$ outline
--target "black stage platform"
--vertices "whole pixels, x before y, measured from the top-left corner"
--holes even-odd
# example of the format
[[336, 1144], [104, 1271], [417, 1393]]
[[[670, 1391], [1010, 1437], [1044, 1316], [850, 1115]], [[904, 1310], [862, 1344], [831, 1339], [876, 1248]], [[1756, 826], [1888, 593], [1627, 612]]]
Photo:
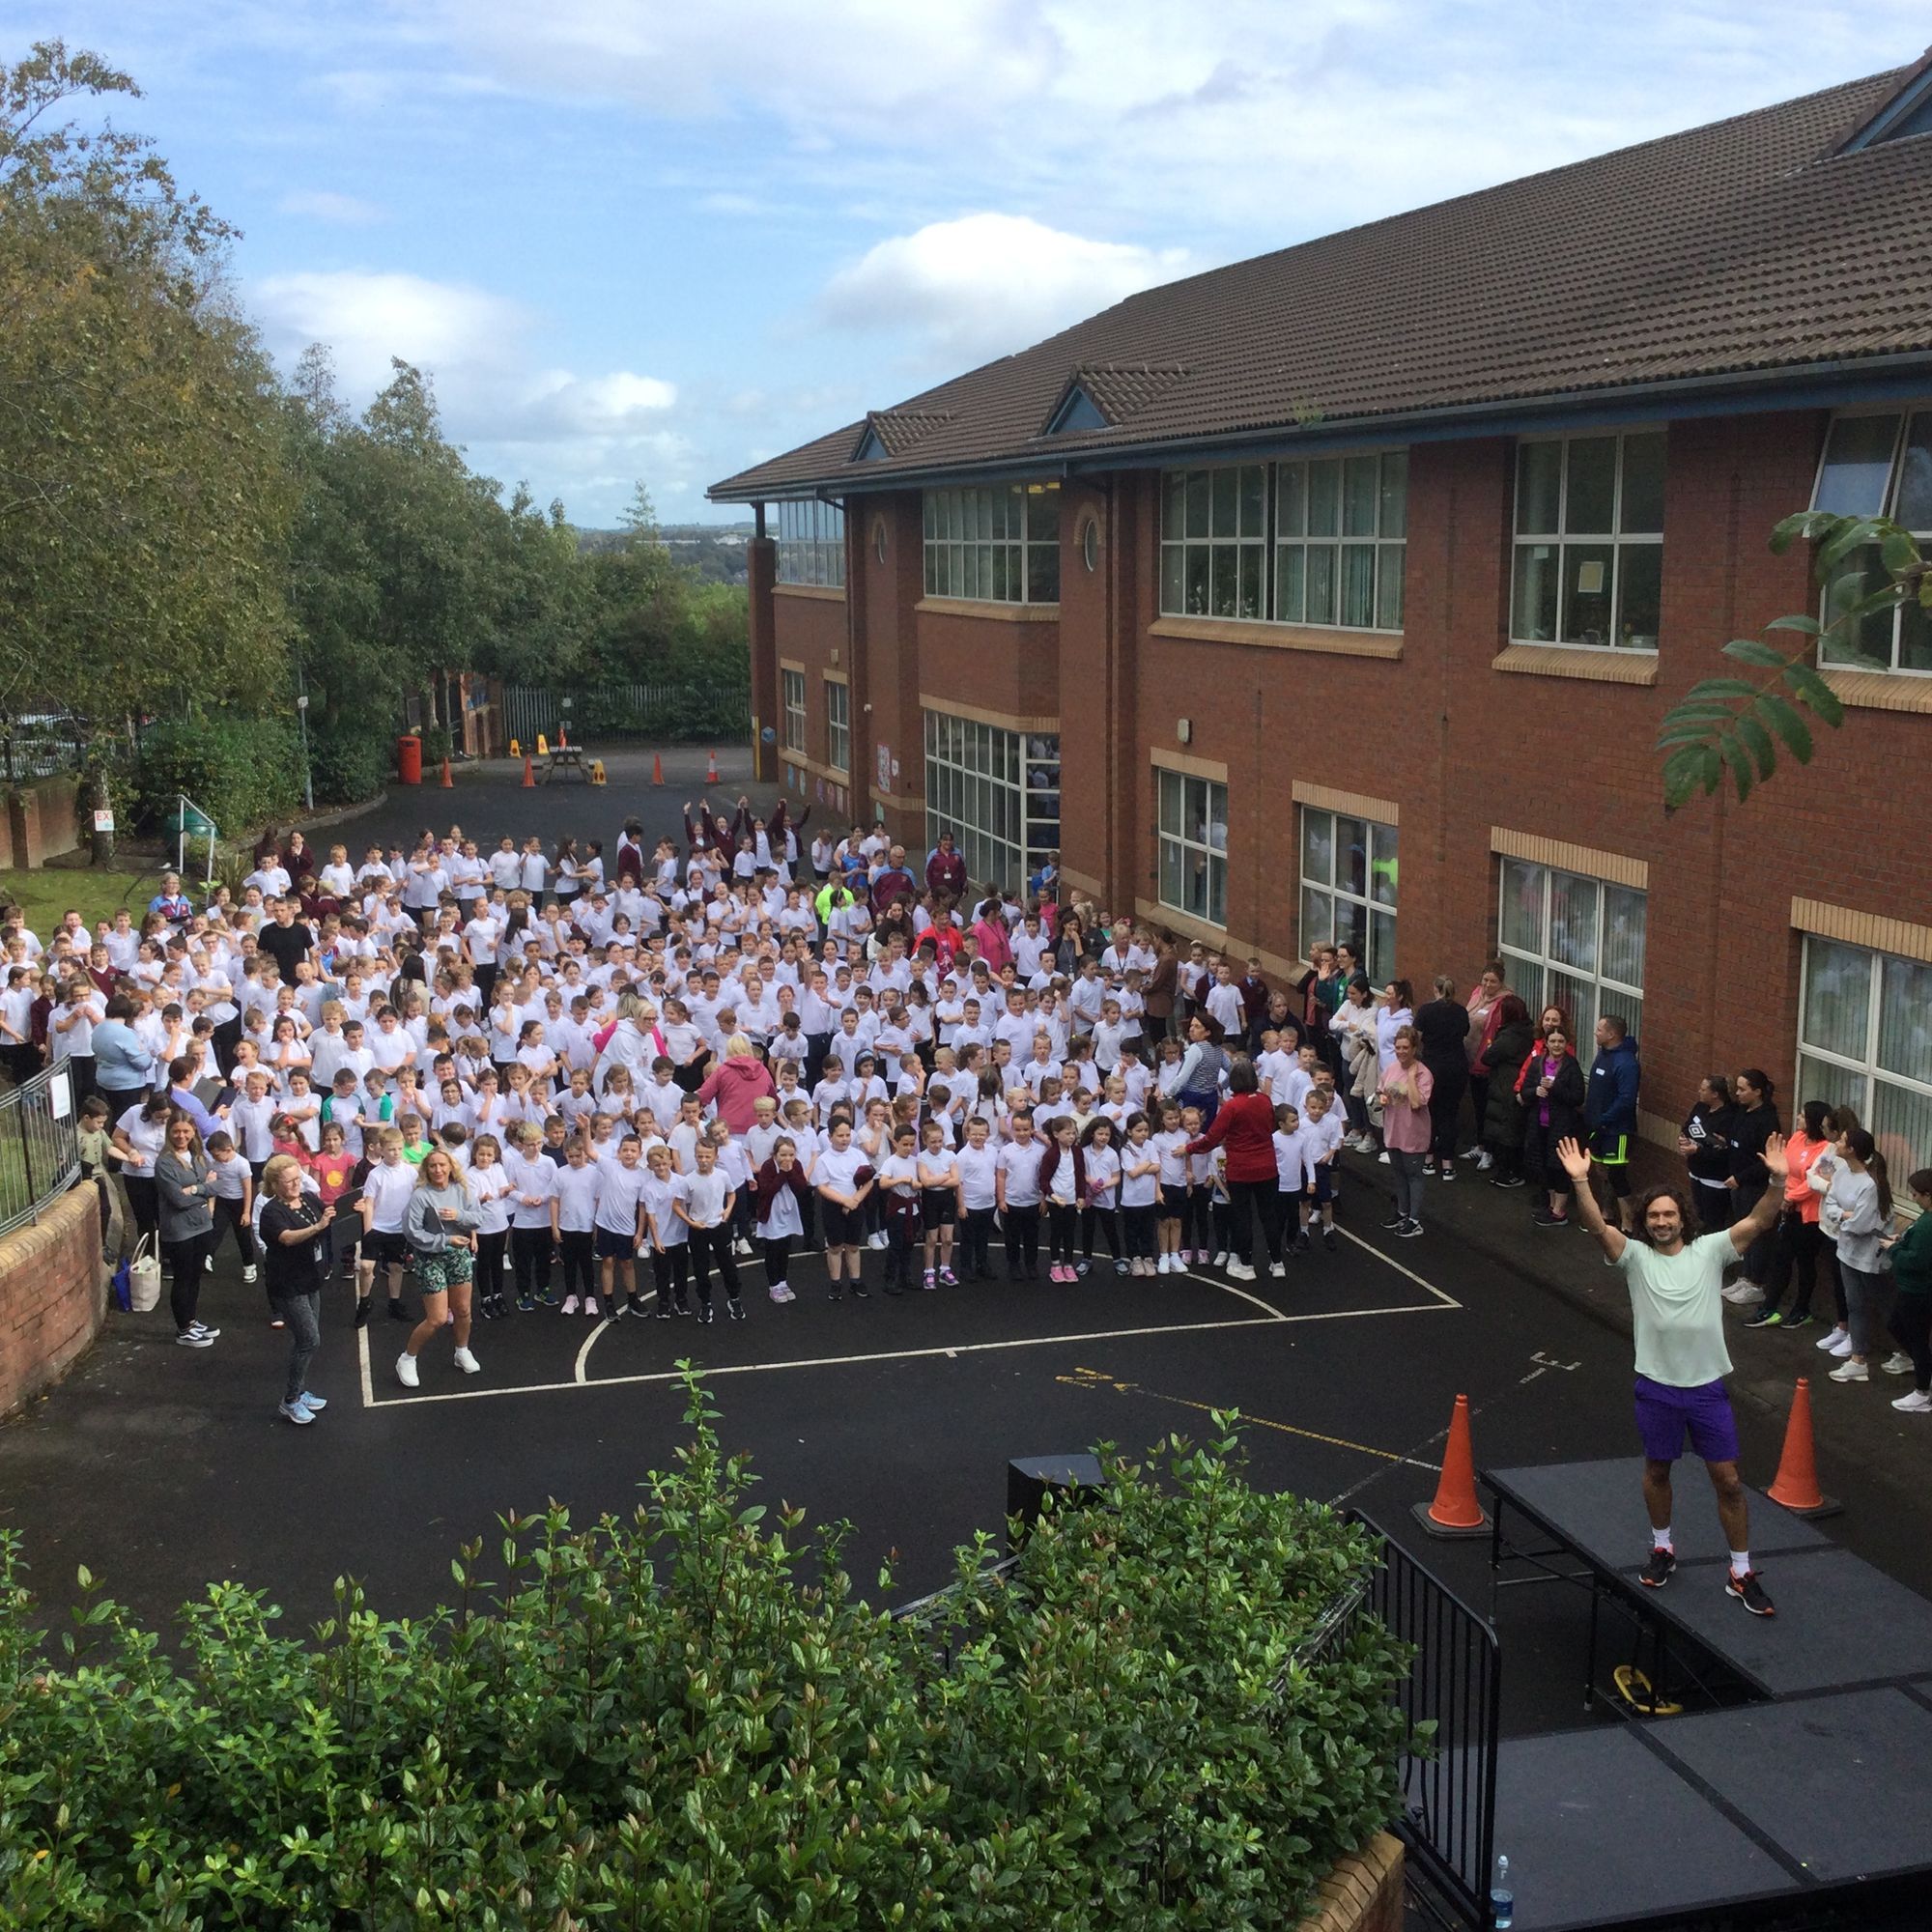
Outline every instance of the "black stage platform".
[[[1680, 1476], [1673, 1504], [1679, 1569], [1662, 1592], [1635, 1580], [1647, 1539], [1637, 1460], [1487, 1471], [1482, 1479], [1496, 1500], [1493, 1560], [1577, 1579], [1592, 1591], [1591, 1681], [1594, 1689], [1597, 1602], [1617, 1603], [1638, 1627], [1638, 1653], [1662, 1695], [1691, 1703], [1698, 1693], [1754, 1701], [1504, 1743], [1498, 1747], [1494, 1846], [1510, 1857], [1517, 1926], [1524, 1932], [1728, 1921], [1932, 1897], [1932, 1604], [1753, 1492], [1750, 1543], [1778, 1611], [1756, 1619], [1724, 1593], [1725, 1545], [1704, 1473], [1692, 1463]], [[1548, 1543], [1520, 1548], [1505, 1522], [1514, 1514]]]

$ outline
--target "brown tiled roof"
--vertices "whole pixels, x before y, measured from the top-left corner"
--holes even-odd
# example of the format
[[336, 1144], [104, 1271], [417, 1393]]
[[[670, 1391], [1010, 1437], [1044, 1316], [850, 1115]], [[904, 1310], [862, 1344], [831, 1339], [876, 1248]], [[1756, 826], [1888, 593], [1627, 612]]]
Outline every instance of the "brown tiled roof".
[[1119, 426], [1188, 376], [1188, 370], [1180, 363], [1142, 363], [1088, 362], [1075, 366], [1071, 381], [1083, 388], [1111, 425]]
[[[885, 413], [934, 420], [911, 446], [859, 467], [849, 463], [865, 425], [849, 425], [712, 487], [721, 501], [1030, 460], [1132, 449], [1465, 408], [1477, 410], [1576, 392], [1932, 351], [1932, 136], [1835, 152], [1916, 70], [1898, 70], [1297, 245], [1139, 294], [1036, 346], [964, 374]], [[1081, 370], [1120, 372], [1111, 398], [1089, 388], [1110, 426], [1042, 438], [1049, 413]], [[1183, 370], [1186, 380], [1154, 382], [1150, 372]]]
[[950, 411], [893, 410], [868, 412], [866, 425], [877, 438], [889, 456], [899, 456], [911, 449], [932, 431], [952, 421], [953, 413]]

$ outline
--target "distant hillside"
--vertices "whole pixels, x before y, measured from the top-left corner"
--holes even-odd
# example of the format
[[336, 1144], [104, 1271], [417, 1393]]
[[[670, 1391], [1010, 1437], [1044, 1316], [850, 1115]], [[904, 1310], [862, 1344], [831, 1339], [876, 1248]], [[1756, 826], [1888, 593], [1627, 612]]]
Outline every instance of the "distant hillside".
[[[745, 543], [753, 534], [754, 525], [748, 520], [741, 524], [669, 525], [660, 526], [659, 538], [679, 563], [702, 581], [740, 584], [746, 581]], [[577, 528], [580, 550], [587, 554], [616, 548], [628, 534], [622, 529]]]

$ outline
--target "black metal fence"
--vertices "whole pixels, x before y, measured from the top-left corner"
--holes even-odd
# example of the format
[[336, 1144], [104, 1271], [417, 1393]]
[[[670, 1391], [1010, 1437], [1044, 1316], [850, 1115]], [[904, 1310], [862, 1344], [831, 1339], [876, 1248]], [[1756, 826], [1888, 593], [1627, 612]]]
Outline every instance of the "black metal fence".
[[45, 1204], [68, 1190], [80, 1176], [77, 1137], [77, 1100], [70, 1074], [57, 1065], [0, 1094], [0, 1235], [34, 1219]]
[[1403, 1764], [1404, 1815], [1396, 1829], [1422, 1873], [1471, 1925], [1490, 1926], [1490, 1889], [1494, 1851], [1495, 1782], [1500, 1701], [1500, 1649], [1494, 1628], [1367, 1518], [1351, 1512], [1350, 1517], [1381, 1540], [1381, 1561], [1372, 1576], [1365, 1606], [1416, 1651], [1410, 1673], [1398, 1692], [1398, 1702], [1411, 1728], [1429, 1721], [1435, 1729], [1427, 1748], [1406, 1754]]

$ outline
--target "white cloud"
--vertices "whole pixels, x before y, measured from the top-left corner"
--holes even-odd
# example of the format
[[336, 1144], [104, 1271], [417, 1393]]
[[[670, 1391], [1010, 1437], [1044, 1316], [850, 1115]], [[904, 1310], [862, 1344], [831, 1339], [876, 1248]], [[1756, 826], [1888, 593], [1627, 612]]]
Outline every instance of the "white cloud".
[[278, 212], [343, 226], [366, 226], [385, 219], [385, 212], [380, 205], [357, 196], [327, 190], [304, 190], [286, 193], [277, 204]]
[[911, 329], [936, 353], [979, 360], [1016, 350], [1143, 289], [1188, 272], [1193, 264], [1187, 251], [1097, 241], [1053, 229], [1026, 216], [984, 212], [931, 224], [875, 244], [858, 261], [835, 273], [820, 303], [826, 320], [850, 329]]

